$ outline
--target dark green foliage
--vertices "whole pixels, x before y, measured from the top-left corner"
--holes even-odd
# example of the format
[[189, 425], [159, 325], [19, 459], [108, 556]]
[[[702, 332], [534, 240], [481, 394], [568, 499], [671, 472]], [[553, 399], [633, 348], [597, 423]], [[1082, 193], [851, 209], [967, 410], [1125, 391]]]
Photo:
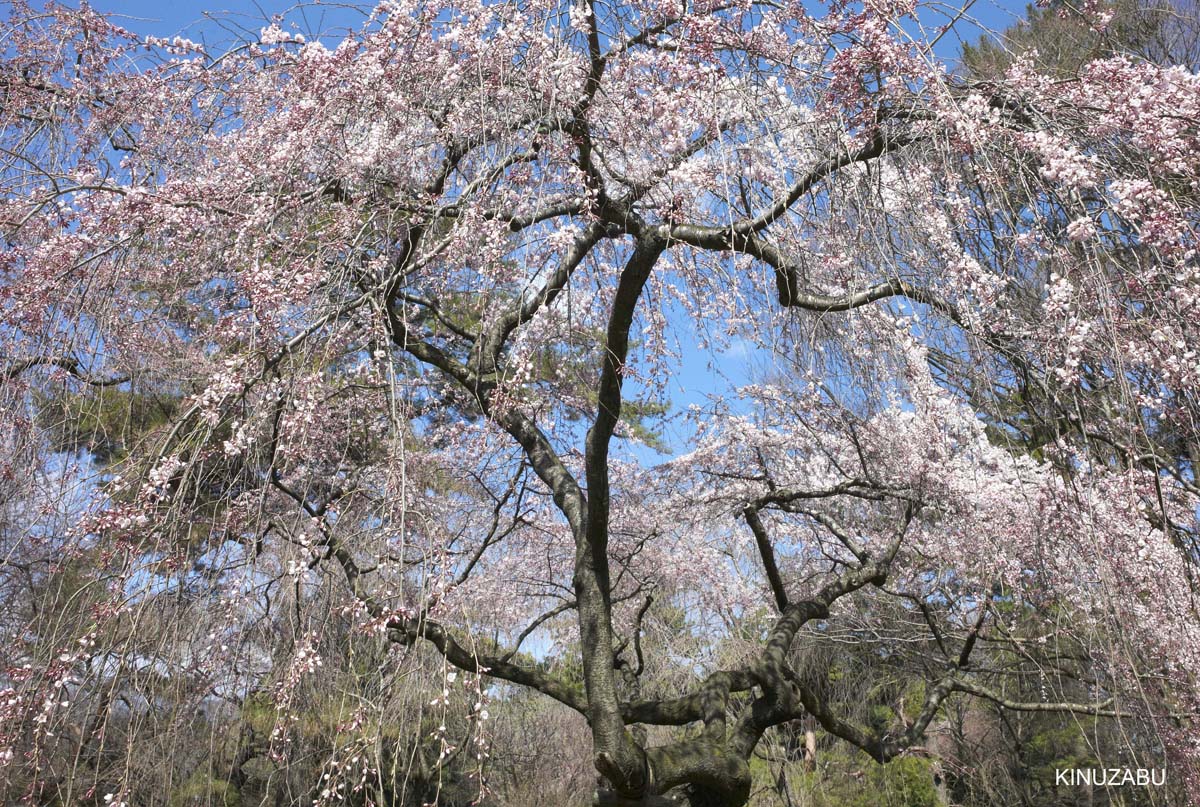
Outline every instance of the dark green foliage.
[[[929, 759], [912, 756], [901, 757], [885, 765], [878, 765], [864, 754], [858, 753], [851, 755], [842, 750], [828, 754], [819, 770], [799, 775], [793, 786], [795, 790], [804, 793], [807, 798], [798, 802], [818, 807], [942, 807], [934, 779], [933, 763]], [[760, 766], [758, 771], [763, 772], [764, 766]]]
[[86, 387], [79, 391], [65, 389], [53, 395], [42, 393], [39, 403], [39, 422], [52, 442], [52, 450], [69, 452], [88, 451], [99, 464], [107, 465], [124, 459], [146, 434], [168, 424], [177, 412], [181, 397], [159, 393], [142, 393], [114, 387], [93, 388]]
[[1001, 33], [999, 42], [991, 36], [982, 36], [976, 44], [964, 44], [960, 65], [963, 72], [972, 79], [987, 80], [999, 78], [1018, 56], [1030, 57], [1036, 69], [1049, 75], [1065, 78], [1077, 75], [1081, 67], [1089, 61], [1124, 52], [1142, 54], [1151, 47], [1169, 15], [1167, 5], [1160, 3], [1145, 3], [1138, 0], [1115, 0], [1100, 5], [1100, 12], [1113, 14], [1110, 22], [1101, 30], [1071, 5], [1057, 0], [1044, 8], [1027, 5], [1024, 19]]

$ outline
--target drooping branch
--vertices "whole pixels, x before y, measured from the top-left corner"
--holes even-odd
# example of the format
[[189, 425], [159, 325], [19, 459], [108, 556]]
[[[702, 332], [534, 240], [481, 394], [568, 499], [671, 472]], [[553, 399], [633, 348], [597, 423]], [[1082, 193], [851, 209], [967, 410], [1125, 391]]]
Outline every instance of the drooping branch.
[[413, 334], [394, 309], [388, 308], [388, 324], [393, 343], [423, 362], [439, 369], [474, 397], [485, 415], [493, 418], [522, 448], [534, 471], [550, 490], [556, 504], [567, 519], [573, 531], [578, 534], [584, 529], [586, 514], [585, 497], [577, 482], [547, 438], [532, 419], [515, 407], [508, 406], [498, 409], [492, 406], [492, 395], [497, 383], [495, 370], [482, 375], [476, 368], [464, 365], [444, 351]]
[[577, 604], [572, 600], [568, 600], [541, 614], [533, 619], [521, 632], [517, 637], [512, 646], [501, 658], [505, 661], [511, 660], [520, 650], [525, 640], [542, 625], [555, 617], [575, 608]]
[[480, 341], [470, 363], [477, 369], [488, 367], [483, 372], [492, 372], [506, 342], [517, 328], [531, 319], [541, 309], [552, 304], [566, 286], [573, 274], [591, 251], [605, 235], [605, 229], [600, 223], [592, 222], [571, 244], [553, 272], [545, 281], [540, 289], [526, 291], [489, 328], [485, 337]]
[[879, 158], [912, 142], [912, 137], [877, 132], [870, 141], [854, 150], [843, 150], [839, 149], [837, 153], [819, 160], [806, 171], [802, 177], [793, 184], [785, 195], [760, 214], [752, 219], [744, 219], [734, 224], [731, 229], [735, 236], [744, 236], [762, 231], [786, 214], [794, 204], [820, 182], [847, 166]]
[[498, 655], [481, 653], [465, 648], [447, 628], [423, 613], [413, 616], [407, 616], [386, 608], [366, 586], [364, 573], [348, 547], [339, 539], [319, 512], [298, 493], [285, 484], [272, 469], [272, 485], [298, 504], [309, 517], [318, 518], [322, 537], [316, 546], [325, 548], [324, 558], [334, 561], [341, 570], [351, 592], [373, 618], [384, 620], [391, 641], [408, 646], [419, 638], [428, 641], [453, 665], [464, 671], [488, 675], [539, 691], [582, 714], [588, 714], [586, 695], [574, 687], [536, 668], [526, 668], [510, 662], [513, 653]]

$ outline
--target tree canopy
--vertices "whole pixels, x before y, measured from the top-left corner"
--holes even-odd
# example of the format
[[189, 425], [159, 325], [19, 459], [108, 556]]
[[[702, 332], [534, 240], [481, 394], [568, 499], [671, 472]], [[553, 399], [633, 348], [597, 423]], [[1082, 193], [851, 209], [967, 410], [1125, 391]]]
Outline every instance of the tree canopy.
[[[923, 767], [954, 732], [1010, 731], [1031, 767], [1085, 760], [1170, 769], [1170, 794], [1200, 800], [1200, 630], [1196, 594], [1200, 492], [1200, 75], [1108, 26], [1115, 6], [1032, 12], [1041, 32], [1068, 13], [1099, 45], [1047, 58], [1014, 34], [1009, 52], [977, 46], [952, 70], [935, 50], [965, 11], [913, 0], [829, 3], [387, 0], [346, 31], [303, 34], [290, 16], [217, 44], [140, 36], [92, 9], [14, 2], [0, 29], [3, 44], [0, 256], [0, 620], [0, 757], [8, 799], [50, 804], [230, 804], [262, 783], [262, 803], [462, 804], [488, 795], [488, 758], [521, 750], [493, 743], [492, 711], [534, 696], [557, 715], [549, 756], [580, 744], [600, 786], [580, 803], [743, 807], [769, 745], [811, 760], [816, 736], [856, 765], [883, 763], [908, 804], [935, 804]], [[701, 387], [687, 406], [673, 399], [681, 384]]]

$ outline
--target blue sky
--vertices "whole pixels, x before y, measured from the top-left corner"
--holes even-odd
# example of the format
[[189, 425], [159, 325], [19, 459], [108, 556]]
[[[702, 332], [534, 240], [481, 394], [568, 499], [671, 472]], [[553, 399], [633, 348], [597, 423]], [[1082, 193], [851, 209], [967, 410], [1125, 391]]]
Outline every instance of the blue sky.
[[[214, 13], [228, 24], [244, 26], [248, 30], [258, 30], [273, 15], [283, 15], [297, 22], [305, 35], [357, 26], [362, 19], [361, 13], [352, 10], [347, 3], [311, 1], [300, 3], [275, 0], [122, 0], [92, 0], [91, 5], [98, 10], [123, 17], [121, 24], [139, 33], [160, 36], [188, 35], [197, 40], [201, 34], [220, 35], [220, 30], [205, 13]], [[998, 30], [1010, 25], [1022, 16], [1027, 3], [1022, 0], [974, 0], [960, 24], [963, 36], [974, 37], [980, 31], [969, 23], [973, 19], [990, 28]], [[962, 43], [952, 31], [938, 42], [937, 52], [948, 62], [953, 61]], [[368, 0], [362, 8], [369, 8], [372, 3]]]
[[[240, 26], [257, 33], [273, 15], [282, 15], [297, 22], [304, 34], [357, 27], [363, 19], [363, 14], [353, 11], [343, 4], [312, 2], [301, 4], [268, 0], [167, 0], [92, 0], [92, 8], [115, 15], [119, 24], [140, 34], [170, 37], [179, 34], [197, 40], [204, 34], [221, 37], [220, 28], [214, 24], [213, 18], [221, 20], [227, 25]], [[368, 10], [372, 4], [366, 3], [362, 7]]]

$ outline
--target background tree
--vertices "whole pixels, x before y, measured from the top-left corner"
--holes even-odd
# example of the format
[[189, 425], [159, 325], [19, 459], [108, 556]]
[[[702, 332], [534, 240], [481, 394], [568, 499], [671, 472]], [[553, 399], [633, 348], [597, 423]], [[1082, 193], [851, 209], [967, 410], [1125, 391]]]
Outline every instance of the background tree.
[[1001, 77], [1017, 58], [1031, 58], [1040, 71], [1057, 78], [1077, 78], [1082, 68], [1091, 61], [1121, 54], [1133, 54], [1164, 64], [1181, 63], [1192, 67], [1193, 62], [1182, 61], [1171, 50], [1186, 51], [1181, 38], [1186, 30], [1186, 8], [1163, 3], [1114, 2], [1083, 11], [1068, 3], [1052, 3], [1026, 6], [1024, 18], [997, 35], [985, 34], [974, 44], [964, 43], [961, 68], [972, 77], [985, 80]]

